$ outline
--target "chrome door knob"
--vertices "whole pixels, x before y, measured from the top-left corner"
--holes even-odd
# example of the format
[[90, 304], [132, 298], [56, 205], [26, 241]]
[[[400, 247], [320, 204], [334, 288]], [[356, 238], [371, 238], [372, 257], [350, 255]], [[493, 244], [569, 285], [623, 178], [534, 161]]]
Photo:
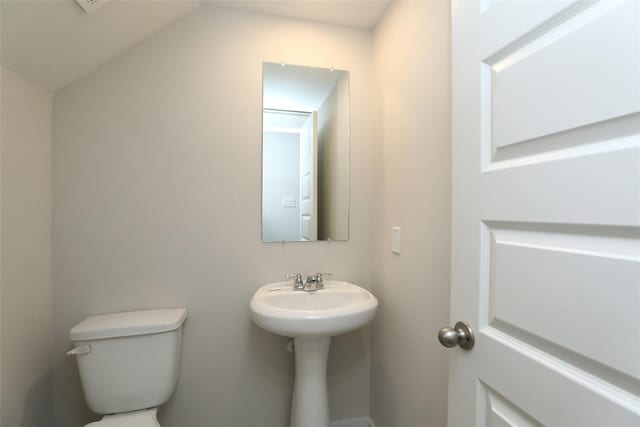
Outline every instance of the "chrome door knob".
[[451, 348], [457, 346], [465, 350], [470, 350], [473, 348], [475, 341], [473, 330], [467, 322], [463, 321], [456, 322], [455, 328], [445, 327], [439, 330], [438, 337], [439, 341], [444, 347]]

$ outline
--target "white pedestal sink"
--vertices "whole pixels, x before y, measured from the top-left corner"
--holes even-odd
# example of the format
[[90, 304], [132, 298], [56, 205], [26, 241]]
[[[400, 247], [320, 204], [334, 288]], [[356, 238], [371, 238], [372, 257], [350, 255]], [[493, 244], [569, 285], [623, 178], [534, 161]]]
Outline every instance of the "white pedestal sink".
[[378, 305], [377, 299], [368, 291], [351, 283], [331, 280], [324, 282], [325, 288], [310, 292], [294, 290], [292, 282], [283, 282], [265, 285], [257, 290], [250, 302], [251, 315], [256, 324], [268, 331], [276, 334], [294, 338], [295, 354], [295, 377], [290, 427], [329, 427], [330, 423], [327, 392], [326, 371], [331, 336], [342, 334], [363, 326], [373, 318]]

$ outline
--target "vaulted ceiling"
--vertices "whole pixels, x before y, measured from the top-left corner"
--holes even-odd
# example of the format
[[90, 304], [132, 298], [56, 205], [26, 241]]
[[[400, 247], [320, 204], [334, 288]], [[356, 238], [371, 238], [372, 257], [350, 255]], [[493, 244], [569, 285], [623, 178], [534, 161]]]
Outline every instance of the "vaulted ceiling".
[[74, 0], [1, 0], [2, 64], [35, 83], [52, 92], [81, 77], [148, 36], [180, 17], [199, 7], [199, 1], [112, 1], [91, 14], [86, 14]]
[[1, 56], [2, 64], [44, 88], [53, 92], [76, 80], [182, 16], [202, 7], [216, 6], [229, 7], [254, 13], [260, 13], [365, 29], [372, 29], [386, 9], [390, 0], [254, 0], [112, 0], [90, 14], [85, 13], [75, 0], [1, 0]]

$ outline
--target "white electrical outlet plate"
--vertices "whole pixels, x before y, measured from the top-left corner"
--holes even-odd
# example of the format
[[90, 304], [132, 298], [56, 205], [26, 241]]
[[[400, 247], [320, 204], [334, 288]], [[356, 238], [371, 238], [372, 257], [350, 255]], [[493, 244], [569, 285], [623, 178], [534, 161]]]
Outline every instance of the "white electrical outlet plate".
[[394, 226], [393, 228], [392, 226], [392, 253], [399, 255], [400, 254], [401, 240], [401, 227]]

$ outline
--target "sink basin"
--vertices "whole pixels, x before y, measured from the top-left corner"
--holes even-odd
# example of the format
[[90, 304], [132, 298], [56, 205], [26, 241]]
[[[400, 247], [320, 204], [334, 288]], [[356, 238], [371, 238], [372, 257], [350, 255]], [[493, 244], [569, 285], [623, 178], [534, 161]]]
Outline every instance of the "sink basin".
[[327, 391], [326, 372], [331, 336], [345, 333], [363, 326], [373, 318], [378, 305], [377, 299], [368, 291], [352, 283], [331, 280], [324, 282], [324, 288], [309, 292], [294, 290], [292, 282], [283, 282], [265, 285], [257, 290], [250, 301], [250, 309], [253, 320], [262, 328], [276, 334], [294, 338], [295, 374], [290, 427], [330, 427], [329, 408]]
[[266, 285], [258, 289], [251, 300], [250, 305], [253, 320], [261, 327], [273, 333], [290, 337], [295, 337], [305, 335], [325, 335], [332, 336], [348, 332], [367, 324], [373, 317], [378, 305], [377, 299], [368, 291], [352, 283], [330, 280], [325, 282], [325, 288], [310, 292], [294, 290], [291, 282], [283, 282]]

